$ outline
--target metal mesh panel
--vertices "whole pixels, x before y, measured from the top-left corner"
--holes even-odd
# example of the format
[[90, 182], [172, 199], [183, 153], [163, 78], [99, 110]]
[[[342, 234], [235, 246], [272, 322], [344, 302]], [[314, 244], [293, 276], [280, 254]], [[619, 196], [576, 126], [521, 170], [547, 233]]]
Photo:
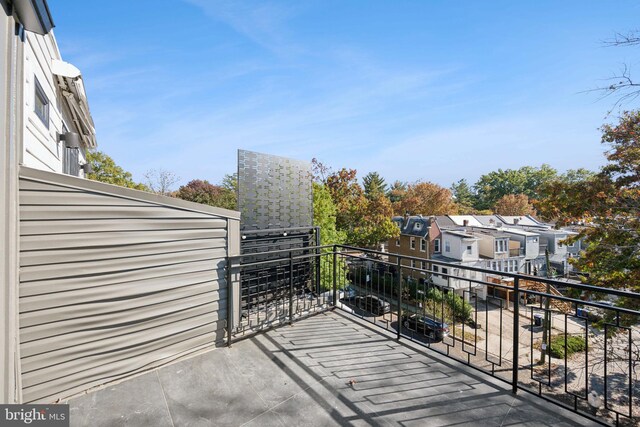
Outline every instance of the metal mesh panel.
[[307, 162], [243, 150], [238, 150], [238, 207], [242, 214], [241, 230], [261, 230], [277, 228], [311, 227], [313, 222], [313, 209], [311, 164]]

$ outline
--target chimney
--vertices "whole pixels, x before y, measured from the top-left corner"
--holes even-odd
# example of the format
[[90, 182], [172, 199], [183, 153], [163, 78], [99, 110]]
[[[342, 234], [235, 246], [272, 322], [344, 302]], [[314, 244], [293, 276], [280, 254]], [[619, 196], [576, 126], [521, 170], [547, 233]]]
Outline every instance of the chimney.
[[519, 218], [514, 218], [513, 223], [515, 225], [517, 225], [519, 222]]
[[409, 216], [409, 211], [405, 211], [403, 224], [403, 228], [407, 226], [410, 215]]
[[469, 223], [470, 222], [466, 219], [463, 220], [463, 225], [464, 227], [468, 227]]

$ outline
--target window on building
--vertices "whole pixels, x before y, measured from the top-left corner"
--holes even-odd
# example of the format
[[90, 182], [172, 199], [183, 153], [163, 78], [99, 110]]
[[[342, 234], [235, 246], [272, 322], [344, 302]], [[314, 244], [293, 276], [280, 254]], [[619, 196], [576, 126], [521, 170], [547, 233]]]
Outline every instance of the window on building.
[[422, 229], [422, 223], [418, 222], [416, 222], [414, 226], [414, 230], [418, 231]]
[[421, 261], [421, 269], [426, 269], [426, 263], [425, 261]]
[[36, 114], [47, 128], [48, 130], [49, 124], [49, 105], [50, 103], [47, 97], [38, 80], [34, 76], [35, 86], [35, 93], [34, 110]]
[[445, 241], [445, 252], [450, 252], [451, 248], [450, 247], [450, 243], [449, 241]]
[[416, 267], [416, 262], [415, 260], [411, 260], [411, 267], [414, 268]]
[[495, 252], [506, 252], [508, 246], [507, 241], [508, 240], [501, 239], [497, 239], [495, 242]]
[[440, 253], [441, 251], [440, 243], [440, 239], [435, 239], [434, 242], [434, 252], [436, 253]]
[[448, 269], [444, 267], [442, 269], [442, 273], [444, 274], [448, 274]]
[[440, 271], [439, 270], [439, 267], [436, 265], [433, 266], [433, 271], [436, 272]]
[[470, 245], [467, 246], [467, 252], [468, 250], [471, 254], [472, 250], [472, 246]]
[[425, 239], [421, 239], [420, 244], [420, 250], [423, 252], [427, 251], [426, 250], [426, 243], [427, 243]]
[[415, 239], [416, 238], [412, 237], [410, 239], [410, 248], [413, 250], [415, 250]]
[[400, 238], [396, 239], [396, 246], [398, 246], [399, 248], [400, 244], [400, 239], [398, 239]]

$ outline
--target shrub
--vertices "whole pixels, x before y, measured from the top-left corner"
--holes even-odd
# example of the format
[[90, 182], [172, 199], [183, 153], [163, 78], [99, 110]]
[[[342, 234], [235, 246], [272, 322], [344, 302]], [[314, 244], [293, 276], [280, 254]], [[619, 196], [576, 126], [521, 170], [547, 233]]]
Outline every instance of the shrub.
[[[568, 357], [578, 352], [583, 352], [586, 348], [586, 343], [584, 338], [580, 336], [567, 336], [566, 351], [567, 358]], [[555, 336], [551, 341], [550, 352], [551, 357], [559, 359], [563, 359], [565, 356], [565, 335]]]
[[455, 318], [464, 322], [471, 319], [471, 315], [473, 310], [472, 306], [461, 297], [455, 293], [451, 292], [448, 299], [447, 303], [452, 310]]

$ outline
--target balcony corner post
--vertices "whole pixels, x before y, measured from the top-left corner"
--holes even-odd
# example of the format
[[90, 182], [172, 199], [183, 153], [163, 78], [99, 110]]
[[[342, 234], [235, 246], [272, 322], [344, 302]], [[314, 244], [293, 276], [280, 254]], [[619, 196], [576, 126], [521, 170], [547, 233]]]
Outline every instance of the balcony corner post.
[[333, 247], [333, 280], [332, 285], [333, 297], [332, 301], [334, 309], [337, 305], [337, 247], [335, 244]]
[[294, 271], [293, 254], [293, 249], [289, 253], [289, 325], [291, 326], [293, 322], [293, 296], [294, 280], [294, 276], [293, 269]]
[[512, 392], [516, 395], [518, 388], [518, 379], [519, 357], [519, 305], [520, 301], [519, 282], [519, 278], [517, 275], [514, 280], [514, 307], [513, 314], [514, 318], [513, 329], [513, 362], [512, 385]]
[[399, 255], [397, 258], [397, 290], [398, 294], [397, 301], [397, 340], [400, 340], [401, 336], [402, 320], [402, 270], [401, 258]]
[[320, 227], [316, 225], [315, 230], [315, 244], [316, 248], [315, 252], [316, 256], [315, 261], [315, 280], [316, 282], [315, 287], [315, 291], [319, 296], [322, 292], [321, 275], [322, 251], [320, 248], [321, 244]]

